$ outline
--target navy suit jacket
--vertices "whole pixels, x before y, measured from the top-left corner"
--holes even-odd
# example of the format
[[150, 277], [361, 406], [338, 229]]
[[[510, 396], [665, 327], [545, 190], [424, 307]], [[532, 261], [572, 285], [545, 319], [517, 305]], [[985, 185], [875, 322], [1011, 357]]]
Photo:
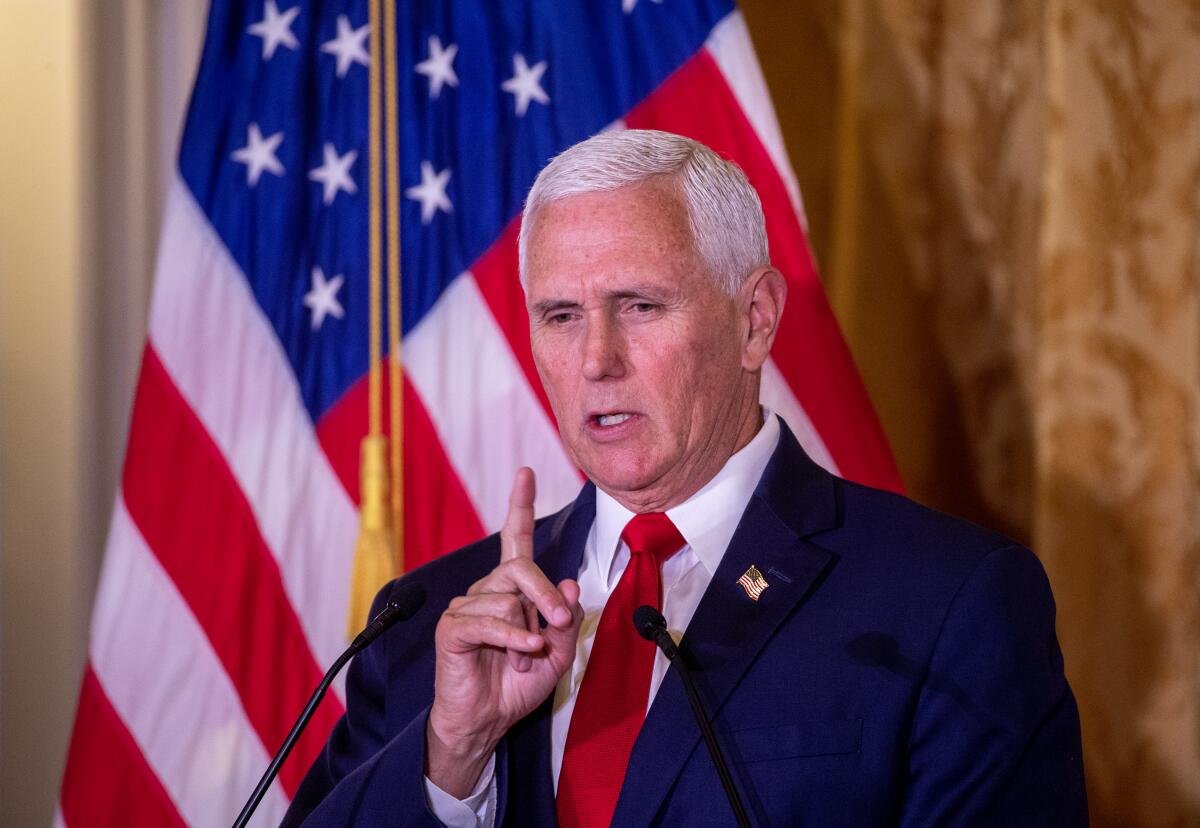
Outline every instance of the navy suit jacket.
[[[1054, 604], [1042, 566], [1031, 552], [995, 533], [920, 506], [902, 497], [854, 484], [828, 474], [809, 459], [786, 428], [682, 643], [752, 819], [757, 826], [1087, 825], [1078, 715], [1055, 634]], [[284, 824], [422, 826], [439, 824], [427, 807], [423, 786], [424, 733], [434, 688], [433, 630], [446, 605], [499, 563], [499, 540], [495, 535], [404, 575], [425, 587], [429, 601], [417, 617], [392, 629], [352, 663], [347, 682], [347, 711], [298, 791]], [[673, 667], [655, 697], [632, 753], [613, 823], [618, 826], [733, 825], [734, 819]], [[496, 752], [500, 824], [523, 827], [556, 825], [550, 758], [551, 698], [511, 729]], [[552, 581], [576, 576], [595, 511], [595, 489], [588, 483], [571, 506], [537, 523], [534, 557]], [[770, 584], [756, 603], [736, 580], [753, 564]]]

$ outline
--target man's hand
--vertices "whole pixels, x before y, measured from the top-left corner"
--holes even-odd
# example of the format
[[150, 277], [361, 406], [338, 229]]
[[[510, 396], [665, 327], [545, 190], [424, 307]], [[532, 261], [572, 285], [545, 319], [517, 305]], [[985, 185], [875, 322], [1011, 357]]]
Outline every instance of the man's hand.
[[[471, 586], [466, 595], [453, 599], [439, 621], [435, 635], [436, 660], [435, 695], [426, 730], [426, 775], [437, 787], [461, 799], [471, 792], [499, 741], [512, 726], [546, 699], [573, 661], [582, 617], [578, 584], [568, 578], [555, 587], [533, 561], [533, 545], [535, 480], [531, 468], [520, 468], [515, 478], [505, 525], [501, 531], [501, 561], [495, 570]], [[547, 627], [540, 628], [538, 612], [547, 620]]]

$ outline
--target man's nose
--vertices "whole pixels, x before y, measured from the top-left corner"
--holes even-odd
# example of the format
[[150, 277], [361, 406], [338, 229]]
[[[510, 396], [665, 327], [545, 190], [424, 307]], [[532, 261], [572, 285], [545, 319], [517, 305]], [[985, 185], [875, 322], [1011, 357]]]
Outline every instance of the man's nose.
[[583, 373], [585, 379], [592, 381], [624, 376], [626, 363], [624, 338], [616, 321], [607, 314], [599, 314], [587, 320], [584, 338]]

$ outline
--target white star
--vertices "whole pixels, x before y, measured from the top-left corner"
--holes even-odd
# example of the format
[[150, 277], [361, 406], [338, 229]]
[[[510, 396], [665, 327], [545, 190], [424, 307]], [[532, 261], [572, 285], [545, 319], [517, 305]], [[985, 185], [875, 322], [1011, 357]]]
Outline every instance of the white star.
[[284, 132], [278, 132], [264, 139], [257, 123], [250, 123], [248, 129], [247, 145], [233, 152], [230, 156], [236, 161], [247, 165], [247, 184], [252, 187], [256, 186], [264, 170], [280, 177], [285, 171], [284, 166], [275, 155], [275, 151], [284, 139]]
[[527, 64], [524, 56], [520, 53], [516, 53], [513, 58], [514, 70], [514, 76], [501, 84], [501, 89], [514, 95], [517, 116], [523, 117], [527, 110], [531, 99], [543, 104], [548, 104], [550, 99], [546, 92], [541, 88], [540, 80], [547, 68], [547, 61], [541, 61], [531, 68]]
[[415, 71], [428, 77], [430, 84], [430, 94], [433, 99], [437, 99], [443, 86], [448, 85], [452, 87], [458, 87], [458, 78], [453, 67], [453, 62], [459, 49], [456, 43], [444, 48], [438, 36], [430, 36], [428, 41], [429, 51], [429, 57], [416, 65]]
[[336, 55], [337, 61], [336, 73], [339, 78], [344, 77], [355, 62], [365, 66], [369, 66], [369, 57], [364, 44], [369, 34], [369, 25], [364, 25], [356, 29], [351, 28], [348, 17], [340, 14], [337, 19], [337, 37], [321, 45], [321, 51]]
[[[637, 5], [638, 0], [622, 0], [622, 9], [625, 14], [631, 14]], [[664, 0], [651, 0], [657, 4], [661, 4]]]
[[267, 60], [271, 58], [280, 44], [292, 49], [297, 49], [299, 44], [291, 29], [291, 25], [300, 12], [300, 6], [294, 6], [281, 14], [274, 0], [266, 0], [263, 20], [248, 27], [248, 33], [263, 38], [262, 49], [262, 59]]
[[421, 218], [423, 224], [428, 224], [439, 209], [447, 213], [452, 212], [452, 205], [446, 194], [446, 187], [451, 176], [451, 169], [446, 169], [439, 173], [435, 173], [432, 164], [426, 160], [421, 162], [421, 184], [409, 187], [405, 192], [406, 196], [421, 203]]
[[356, 193], [357, 187], [349, 171], [357, 157], [357, 150], [348, 151], [344, 156], [339, 156], [333, 144], [326, 141], [323, 148], [324, 160], [321, 166], [310, 171], [308, 176], [310, 180], [322, 183], [324, 188], [323, 197], [324, 204], [328, 205], [332, 203], [339, 191], [344, 191], [350, 194]]
[[323, 270], [319, 267], [314, 267], [312, 271], [312, 287], [303, 299], [304, 304], [312, 311], [311, 329], [316, 330], [321, 327], [326, 317], [330, 315], [339, 319], [344, 318], [344, 310], [337, 298], [336, 294], [344, 282], [344, 275], [335, 275], [332, 279], [326, 280]]

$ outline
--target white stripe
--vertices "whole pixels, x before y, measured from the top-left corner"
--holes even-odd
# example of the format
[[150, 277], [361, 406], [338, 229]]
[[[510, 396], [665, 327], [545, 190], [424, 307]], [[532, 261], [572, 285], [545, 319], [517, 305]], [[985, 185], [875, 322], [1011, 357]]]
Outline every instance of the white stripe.
[[768, 359], [763, 367], [760, 391], [760, 400], [762, 404], [782, 417], [810, 458], [832, 474], [841, 475], [838, 466], [804, 410], [776, 365], [773, 359]]
[[735, 10], [714, 27], [705, 46], [716, 62], [757, 135], [771, 158], [802, 225], [807, 233], [807, 223], [799, 186], [791, 167], [777, 117], [743, 17]]
[[542, 516], [560, 508], [576, 496], [583, 481], [565, 453], [558, 434], [529, 384], [471, 275], [468, 271], [454, 280], [404, 340], [404, 357], [410, 380], [425, 404], [448, 457], [488, 532], [498, 530], [505, 519], [514, 471], [523, 464], [532, 467], [537, 475], [536, 513]]
[[183, 182], [177, 176], [168, 195], [150, 322], [150, 339], [172, 378], [224, 455], [257, 520], [261, 534], [277, 560], [289, 600], [296, 609], [317, 662], [325, 667], [344, 649], [352, 553], [358, 530], [357, 511], [319, 445], [290, 365], [272, 327], [257, 304], [246, 279]]
[[52, 828], [66, 828], [66, 823], [61, 810], [61, 806], [56, 807], [52, 823]]
[[[91, 632], [90, 656], [94, 671], [106, 694], [170, 796], [183, 819], [193, 825], [230, 824], [265, 769], [270, 758], [245, 715], [236, 690], [201, 627], [131, 519], [121, 497], [114, 510]], [[277, 780], [269, 789], [255, 818], [261, 824], [278, 824], [289, 802]]]

